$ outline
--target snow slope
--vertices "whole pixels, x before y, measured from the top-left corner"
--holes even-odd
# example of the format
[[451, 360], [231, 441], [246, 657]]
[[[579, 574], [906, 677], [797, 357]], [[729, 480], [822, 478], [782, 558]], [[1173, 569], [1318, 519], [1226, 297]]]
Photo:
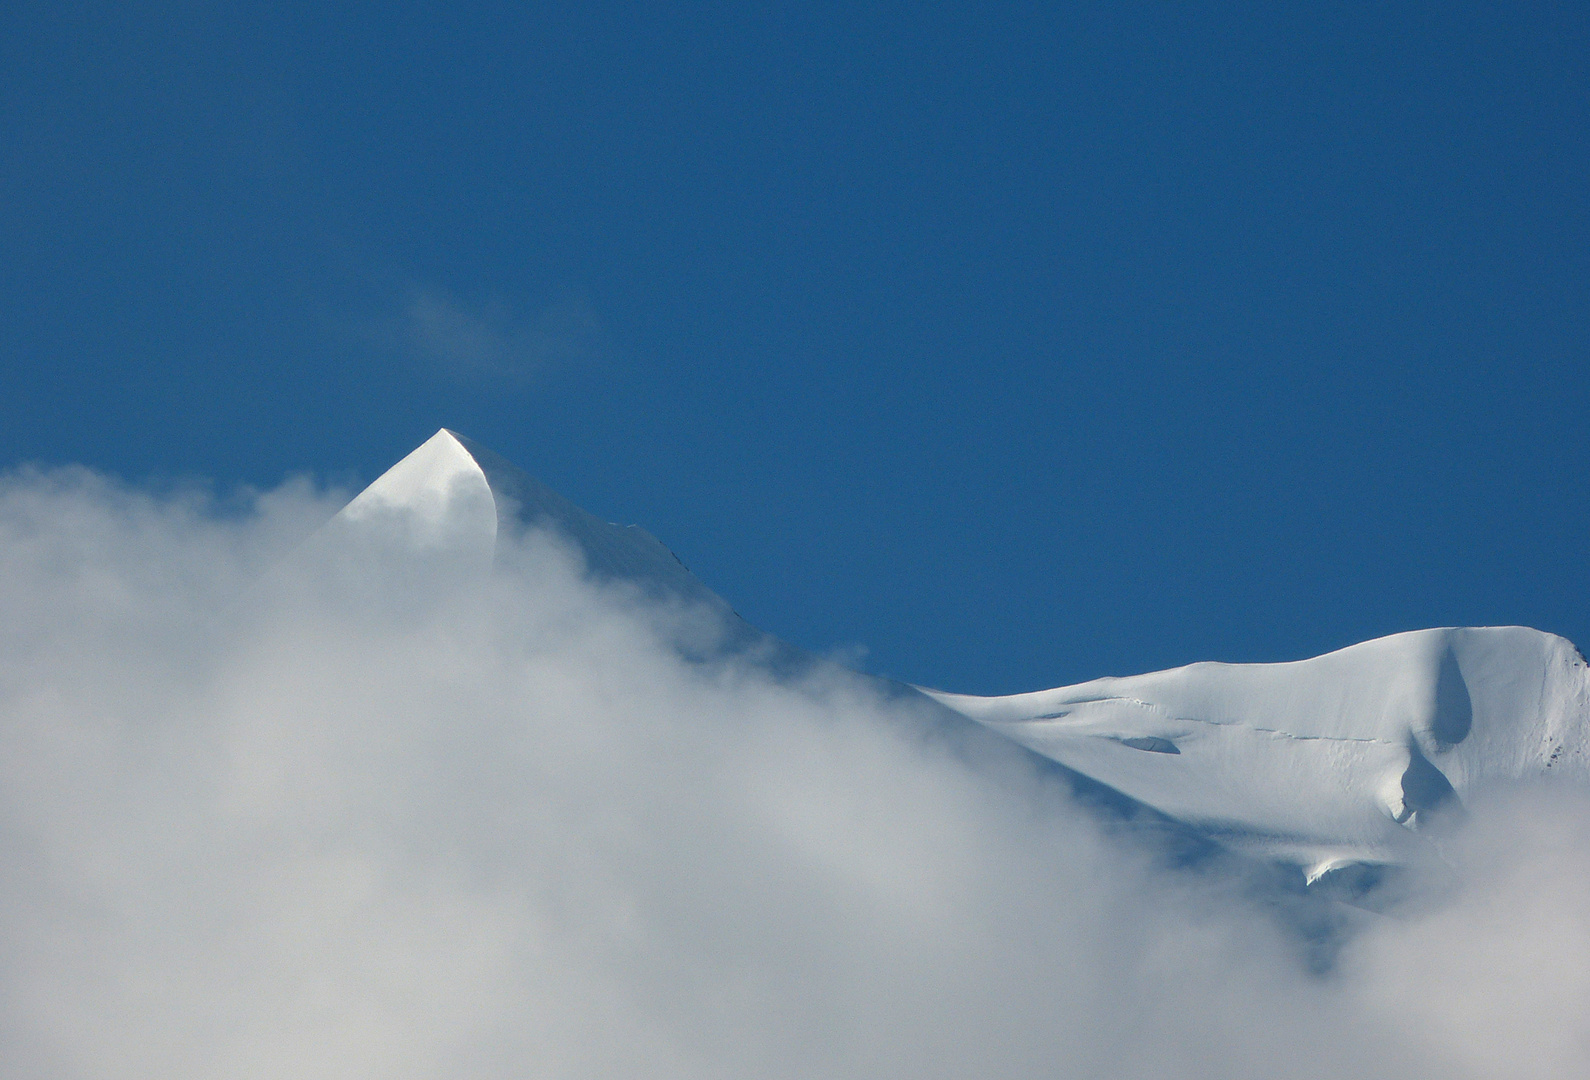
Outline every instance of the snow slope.
[[[1309, 879], [1350, 864], [1399, 863], [1416, 856], [1420, 830], [1489, 785], [1561, 772], [1590, 778], [1590, 672], [1581, 653], [1567, 640], [1524, 627], [1433, 629], [1394, 635], [1307, 660], [1275, 664], [1201, 663], [1166, 671], [1001, 697], [979, 697], [887, 684], [885, 693], [920, 695], [942, 717], [970, 721], [1240, 851], [1301, 866]], [[549, 527], [575, 543], [594, 577], [630, 582], [653, 595], [707, 605], [722, 612], [734, 629], [725, 642], [761, 641], [765, 656], [786, 661], [803, 653], [745, 625], [665, 547], [642, 529], [603, 523], [489, 451], [444, 428], [367, 488], [336, 517], [334, 530], [361, 532], [380, 522], [407, 547], [427, 551], [454, 550], [489, 559], [504, 528]]]
[[940, 702], [1044, 755], [1245, 850], [1302, 863], [1314, 874], [1347, 861], [1399, 861], [1410, 855], [1414, 832], [1443, 807], [1455, 807], [1487, 785], [1561, 771], [1590, 774], [1590, 686], [1583, 656], [1564, 638], [1521, 627], [1432, 629], [1392, 635], [1303, 661], [1273, 664], [1203, 664], [1127, 678], [1109, 678], [1037, 692], [990, 698], [924, 691]]

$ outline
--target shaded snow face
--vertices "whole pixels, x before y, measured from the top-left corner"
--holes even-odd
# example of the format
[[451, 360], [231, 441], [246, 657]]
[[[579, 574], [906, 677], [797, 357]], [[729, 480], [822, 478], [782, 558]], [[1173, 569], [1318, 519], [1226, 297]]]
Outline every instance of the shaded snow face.
[[1222, 881], [1162, 872], [1108, 837], [1023, 759], [926, 737], [908, 703], [878, 699], [865, 681], [825, 668], [784, 683], [746, 659], [702, 664], [680, 659], [723, 628], [721, 611], [587, 580], [575, 551], [546, 533], [500, 533], [490, 573], [455, 574], [446, 552], [475, 565], [467, 543], [397, 566], [310, 546], [284, 564], [281, 556], [336, 506], [300, 487], [258, 498], [249, 514], [221, 516], [199, 499], [149, 499], [79, 472], [11, 476], [0, 491], [0, 1075], [23, 1078], [456, 1077], [1097, 1077], [1580, 1076], [1588, 1047], [1590, 802], [1572, 785], [1522, 790], [1472, 805], [1469, 825], [1445, 843], [1456, 889], [1394, 921], [1363, 916], [1333, 973], [1312, 976], [1275, 922]]

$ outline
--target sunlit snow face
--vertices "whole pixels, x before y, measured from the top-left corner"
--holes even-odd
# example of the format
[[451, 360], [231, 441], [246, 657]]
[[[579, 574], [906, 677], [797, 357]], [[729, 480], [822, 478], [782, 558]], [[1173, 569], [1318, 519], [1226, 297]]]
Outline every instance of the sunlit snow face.
[[449, 433], [439, 432], [355, 497], [338, 515], [330, 527], [345, 544], [357, 541], [387, 549], [393, 559], [436, 551], [489, 557], [494, 549], [498, 525], [496, 500], [483, 472]]
[[1584, 661], [1565, 640], [1521, 627], [1418, 631], [1380, 639], [1306, 661], [1264, 665], [1197, 664], [1180, 669], [1000, 698], [979, 698], [928, 691], [936, 700], [1044, 754], [1173, 816], [1205, 826], [1232, 844], [1304, 863], [1313, 873], [1346, 860], [1396, 861], [1413, 854], [1412, 832], [1482, 787], [1558, 771], [1586, 771], [1590, 709]]

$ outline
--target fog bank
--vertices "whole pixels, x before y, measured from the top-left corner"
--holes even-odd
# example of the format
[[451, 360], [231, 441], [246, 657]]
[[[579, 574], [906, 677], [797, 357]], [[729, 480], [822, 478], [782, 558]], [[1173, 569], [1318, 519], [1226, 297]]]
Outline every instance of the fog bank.
[[1590, 1059], [1590, 799], [1563, 787], [1507, 792], [1472, 810], [1470, 825], [1441, 843], [1449, 885], [1387, 918], [1345, 912], [1349, 938], [1333, 971], [1312, 974], [1284, 926], [1227, 880], [1157, 867], [1149, 854], [1110, 835], [1019, 755], [977, 754], [928, 735], [911, 710], [834, 667], [784, 683], [745, 658], [704, 664], [682, 658], [718, 630], [715, 615], [584, 580], [576, 554], [545, 533], [502, 539], [494, 572], [460, 576], [430, 564], [350, 566], [299, 542], [342, 501], [302, 483], [220, 505], [200, 494], [144, 495], [80, 470], [12, 474], [0, 490], [0, 1073], [16, 1078], [827, 1077], [1571, 1077]]

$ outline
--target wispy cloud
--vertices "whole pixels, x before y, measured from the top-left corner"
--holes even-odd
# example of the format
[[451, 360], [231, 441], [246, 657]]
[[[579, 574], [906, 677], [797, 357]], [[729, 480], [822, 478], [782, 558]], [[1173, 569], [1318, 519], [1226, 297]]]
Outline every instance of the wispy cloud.
[[1474, 810], [1476, 825], [1449, 845], [1461, 887], [1447, 901], [1388, 920], [1366, 915], [1334, 973], [1311, 975], [1284, 928], [1222, 881], [1156, 870], [1013, 756], [974, 754], [925, 736], [914, 715], [836, 668], [792, 685], [745, 664], [689, 664], [673, 645], [687, 614], [581, 579], [576, 556], [545, 534], [510, 539], [489, 582], [403, 574], [403, 604], [370, 605], [324, 589], [314, 552], [281, 566], [280, 550], [329, 504], [302, 486], [267, 496], [252, 517], [211, 515], [200, 500], [150, 498], [79, 471], [13, 476], [0, 486], [0, 1075], [24, 1077], [869, 1077], [1572, 1077], [1582, 1072], [1590, 997], [1590, 831], [1583, 793], [1541, 789]]
[[592, 304], [584, 294], [571, 290], [538, 305], [514, 306], [498, 296], [473, 305], [440, 288], [413, 286], [406, 295], [400, 329], [396, 335], [409, 353], [458, 377], [526, 381], [548, 370], [591, 363], [605, 354], [606, 338]]

